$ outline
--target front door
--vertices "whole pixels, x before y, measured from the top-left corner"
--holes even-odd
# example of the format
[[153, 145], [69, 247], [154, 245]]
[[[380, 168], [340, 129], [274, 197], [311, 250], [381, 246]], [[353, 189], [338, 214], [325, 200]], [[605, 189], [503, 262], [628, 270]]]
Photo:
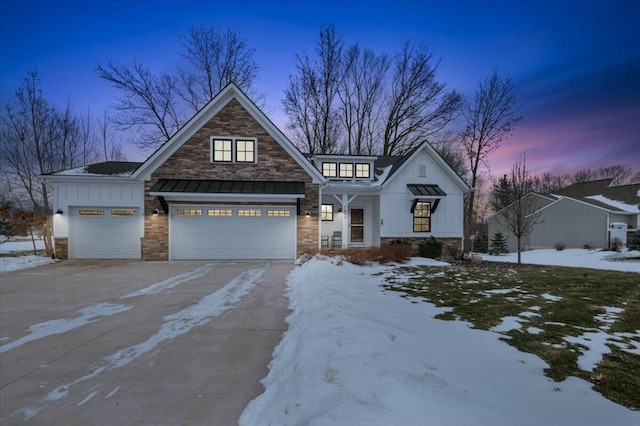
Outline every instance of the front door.
[[364, 243], [364, 209], [360, 208], [351, 208], [350, 211], [350, 243]]

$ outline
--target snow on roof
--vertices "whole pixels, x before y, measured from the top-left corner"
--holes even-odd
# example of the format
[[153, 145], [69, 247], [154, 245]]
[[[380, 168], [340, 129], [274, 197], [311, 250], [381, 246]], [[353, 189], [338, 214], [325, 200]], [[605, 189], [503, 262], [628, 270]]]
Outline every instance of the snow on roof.
[[602, 195], [593, 195], [585, 197], [585, 198], [600, 202], [601, 203], [606, 204], [617, 209], [621, 211], [632, 213], [640, 213], [640, 206], [636, 205], [628, 204], [623, 202], [610, 199]]
[[108, 161], [99, 163], [87, 165], [51, 173], [51, 175], [58, 176], [129, 176], [143, 163], [135, 162]]

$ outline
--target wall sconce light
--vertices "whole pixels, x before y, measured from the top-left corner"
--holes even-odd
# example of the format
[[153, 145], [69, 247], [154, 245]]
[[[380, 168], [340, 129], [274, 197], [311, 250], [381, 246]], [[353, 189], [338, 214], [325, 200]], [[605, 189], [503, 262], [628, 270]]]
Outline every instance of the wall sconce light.
[[63, 213], [62, 209], [58, 208], [56, 212], [57, 215], [62, 215]]
[[343, 211], [342, 207], [341, 206], [338, 210], [338, 213], [342, 213]]
[[153, 209], [152, 215], [154, 216], [158, 216], [159, 214], [159, 209], [155, 208], [156, 209]]
[[310, 211], [305, 211], [305, 215], [306, 217], [310, 217], [311, 215]]

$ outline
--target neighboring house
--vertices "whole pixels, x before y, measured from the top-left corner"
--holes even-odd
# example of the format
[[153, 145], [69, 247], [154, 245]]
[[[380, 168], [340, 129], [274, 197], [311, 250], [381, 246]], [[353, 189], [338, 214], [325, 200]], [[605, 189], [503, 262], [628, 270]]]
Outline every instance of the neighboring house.
[[[608, 248], [614, 238], [626, 243], [628, 233], [637, 231], [640, 226], [640, 184], [617, 186], [612, 178], [595, 181], [574, 184], [553, 193], [544, 195], [532, 193], [527, 196], [536, 197], [537, 210], [541, 217], [530, 235], [523, 237], [522, 246], [524, 250], [539, 248], [550, 248], [557, 244], [563, 244], [568, 248]], [[489, 218], [489, 239], [497, 232], [502, 232], [507, 238], [509, 251], [516, 251], [516, 238], [505, 226], [501, 213], [499, 212]]]
[[431, 237], [463, 244], [463, 198], [470, 188], [426, 142], [403, 157], [328, 155], [303, 155], [236, 85], [230, 84], [182, 127], [178, 132], [143, 163], [107, 162], [43, 175], [53, 184], [54, 238], [57, 258], [173, 260], [192, 259], [293, 259], [303, 253], [314, 253], [322, 248], [375, 246], [398, 239], [416, 240]]

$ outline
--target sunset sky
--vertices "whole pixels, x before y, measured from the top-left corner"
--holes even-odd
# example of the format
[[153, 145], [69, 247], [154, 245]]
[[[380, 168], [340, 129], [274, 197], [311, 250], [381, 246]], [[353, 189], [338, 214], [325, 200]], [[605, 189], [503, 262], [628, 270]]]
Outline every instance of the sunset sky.
[[[490, 160], [494, 177], [506, 171], [525, 152], [528, 165], [536, 174], [548, 171], [556, 174], [573, 173], [579, 169], [624, 163], [640, 170], [640, 0], [568, 1], [405, 1], [256, 1], [46, 0], [0, 0], [0, 103], [4, 106], [30, 69], [39, 70], [44, 97], [61, 107], [69, 98], [78, 112], [90, 108], [96, 114], [114, 103], [118, 92], [96, 76], [96, 64], [131, 64], [135, 60], [158, 72], [172, 72], [179, 61], [179, 36], [193, 26], [213, 24], [238, 31], [256, 51], [255, 58], [259, 66], [256, 90], [266, 95], [265, 113], [285, 132], [287, 120], [282, 110], [283, 92], [293, 71], [295, 53], [312, 52], [322, 25], [335, 24], [347, 43], [357, 42], [376, 51], [392, 53], [400, 49], [405, 40], [428, 44], [440, 61], [438, 79], [464, 95], [471, 96], [479, 79], [495, 70], [514, 81], [518, 89], [523, 120], [511, 138]], [[129, 160], [144, 160], [146, 156], [128, 147]]]

